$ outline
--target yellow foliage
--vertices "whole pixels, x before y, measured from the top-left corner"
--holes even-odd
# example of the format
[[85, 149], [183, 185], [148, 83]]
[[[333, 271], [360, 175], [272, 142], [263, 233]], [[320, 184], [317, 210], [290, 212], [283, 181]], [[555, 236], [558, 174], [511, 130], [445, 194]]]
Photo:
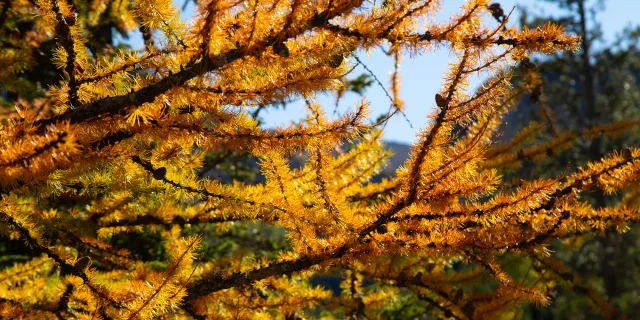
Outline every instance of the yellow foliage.
[[[13, 94], [22, 84], [17, 75], [39, 63], [35, 53], [50, 40], [55, 43], [50, 53], [56, 76], [37, 96], [11, 99], [12, 108], [1, 107], [0, 121], [0, 236], [24, 242], [32, 252], [28, 260], [0, 271], [0, 316], [11, 318], [86, 318], [137, 319], [168, 318], [234, 318], [271, 319], [315, 317], [314, 307], [332, 311], [324, 316], [380, 318], [382, 311], [408, 292], [432, 306], [438, 316], [460, 319], [491, 319], [512, 314], [523, 301], [547, 306], [553, 281], [545, 269], [565, 277], [569, 272], [549, 258], [546, 246], [555, 238], [567, 239], [589, 231], [624, 231], [640, 217], [634, 201], [627, 198], [628, 207], [592, 208], [579, 194], [596, 187], [608, 193], [625, 191], [632, 199], [640, 176], [640, 149], [622, 150], [565, 176], [521, 182], [513, 188], [505, 187], [499, 171], [570, 148], [576, 136], [616, 135], [638, 124], [634, 119], [577, 133], [567, 132], [541, 144], [536, 142], [544, 127], [535, 123], [508, 142], [499, 143], [502, 117], [520, 96], [535, 90], [541, 80], [533, 69], [524, 73], [525, 84], [513, 89], [511, 66], [535, 54], [577, 49], [578, 39], [552, 24], [523, 30], [492, 21], [489, 1], [468, 1], [448, 21], [432, 22], [440, 7], [440, 1], [362, 0], [285, 1], [199, 1], [195, 19], [189, 25], [180, 20], [180, 10], [169, 0], [114, 1], [96, 0], [80, 6], [76, 0], [11, 1], [1, 5], [0, 17], [0, 84]], [[421, 54], [439, 47], [450, 48], [453, 58], [445, 75], [427, 126], [420, 131], [409, 158], [393, 178], [372, 182], [391, 156], [381, 141], [386, 121], [410, 107], [400, 97], [402, 52]], [[315, 97], [322, 92], [343, 92], [343, 79], [359, 62], [356, 52], [387, 45], [396, 65], [391, 77], [389, 115], [376, 122], [370, 121], [366, 97], [351, 112], [332, 119]], [[225, 256], [206, 257], [205, 231], [223, 234], [239, 226], [257, 225], [282, 231], [287, 245], [274, 255], [260, 255], [248, 247]], [[254, 184], [219, 180], [201, 173], [213, 152], [255, 156], [265, 181]], [[253, 110], [299, 98], [306, 100], [310, 112], [304, 121], [271, 130], [262, 127]], [[111, 43], [96, 46], [100, 34], [94, 31], [105, 23], [123, 32], [142, 30], [146, 48], [138, 51], [114, 49]], [[166, 261], [145, 261], [135, 249], [121, 247], [118, 241], [129, 236], [134, 243], [149, 233], [157, 236], [167, 254]], [[500, 259], [508, 252], [526, 261], [537, 260], [536, 282], [517, 281], [502, 268]], [[313, 284], [319, 276], [342, 276], [340, 295]], [[592, 290], [585, 288], [606, 316], [616, 315], [614, 308]], [[34, 25], [17, 36], [7, 30], [23, 17]], [[476, 92], [469, 89], [469, 78], [478, 72], [489, 78]], [[306, 154], [303, 166], [293, 169], [289, 161], [299, 152]], [[489, 282], [491, 290], [474, 290], [473, 284]]]

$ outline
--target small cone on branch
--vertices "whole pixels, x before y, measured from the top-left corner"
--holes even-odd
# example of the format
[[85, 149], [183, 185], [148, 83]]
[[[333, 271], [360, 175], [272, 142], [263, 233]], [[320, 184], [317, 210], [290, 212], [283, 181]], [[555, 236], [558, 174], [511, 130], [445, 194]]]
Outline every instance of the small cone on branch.
[[447, 103], [446, 99], [440, 94], [438, 92], [435, 96], [435, 101], [437, 106], [441, 108], [445, 107]]
[[332, 56], [330, 61], [329, 62], [329, 66], [334, 69], [339, 67], [342, 63], [344, 60], [344, 56], [341, 54], [337, 54], [333, 56]]
[[273, 44], [273, 52], [282, 57], [288, 58], [290, 56], [290, 52], [288, 48], [284, 42], [280, 42], [280, 41]]
[[79, 272], [83, 272], [86, 268], [90, 266], [91, 262], [91, 258], [89, 256], [85, 256], [79, 259], [78, 259], [74, 265], [74, 269]]

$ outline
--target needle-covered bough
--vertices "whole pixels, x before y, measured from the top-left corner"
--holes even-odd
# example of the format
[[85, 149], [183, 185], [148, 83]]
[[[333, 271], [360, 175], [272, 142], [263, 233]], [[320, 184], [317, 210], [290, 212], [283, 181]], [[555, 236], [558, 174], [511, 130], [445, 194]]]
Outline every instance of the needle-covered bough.
[[[544, 128], [530, 128], [509, 141], [501, 141], [502, 117], [524, 94], [539, 93], [540, 80], [528, 57], [577, 48], [578, 38], [549, 23], [534, 29], [517, 30], [499, 5], [480, 0], [467, 1], [450, 19], [434, 20], [442, 1], [260, 0], [197, 1], [194, 19], [185, 24], [178, 6], [168, 0], [122, 1], [10, 0], [0, 3], [0, 85], [4, 88], [0, 119], [0, 234], [5, 245], [23, 248], [20, 255], [6, 255], [0, 273], [0, 316], [7, 318], [49, 319], [62, 318], [144, 319], [177, 317], [192, 318], [379, 318], [408, 297], [436, 316], [458, 319], [492, 319], [512, 312], [523, 303], [549, 304], [549, 292], [560, 279], [586, 296], [607, 316], [620, 316], [612, 305], [545, 250], [551, 241], [589, 235], [591, 231], [623, 231], [638, 218], [638, 209], [621, 207], [593, 208], [579, 193], [596, 188], [609, 192], [624, 192], [638, 185], [640, 149], [623, 149], [564, 176], [504, 184], [500, 172], [527, 158], [543, 157], [550, 148], [569, 148], [574, 135], [567, 133], [544, 145], [523, 147], [519, 140]], [[396, 67], [386, 89], [390, 111], [376, 120], [369, 114], [367, 97], [345, 114], [329, 117], [334, 107], [320, 105], [318, 95], [340, 91], [359, 61], [357, 53], [383, 48]], [[452, 59], [438, 94], [421, 105], [405, 105], [400, 97], [400, 57], [424, 55], [440, 47], [451, 52]], [[373, 180], [390, 155], [380, 140], [387, 121], [406, 108], [433, 110], [412, 147], [410, 157], [391, 179]], [[262, 182], [223, 181], [202, 173], [212, 153], [255, 156], [263, 178]], [[268, 130], [256, 119], [259, 110], [296, 100], [307, 102], [308, 118], [290, 125]], [[258, 232], [212, 255], [207, 247], [238, 226], [250, 226]], [[284, 245], [266, 254], [256, 248], [261, 230], [282, 231]], [[504, 271], [505, 255], [532, 267], [525, 277]], [[144, 49], [134, 50], [116, 44], [117, 34], [142, 38]], [[146, 244], [150, 236], [163, 251], [164, 261], [150, 261]], [[612, 133], [636, 124], [629, 122], [596, 129], [598, 133]], [[487, 79], [476, 91], [468, 89], [470, 76]], [[303, 166], [292, 167], [290, 160], [301, 151], [305, 156]], [[333, 290], [319, 284], [323, 278], [336, 283]], [[511, 67], [524, 66], [515, 77]]]

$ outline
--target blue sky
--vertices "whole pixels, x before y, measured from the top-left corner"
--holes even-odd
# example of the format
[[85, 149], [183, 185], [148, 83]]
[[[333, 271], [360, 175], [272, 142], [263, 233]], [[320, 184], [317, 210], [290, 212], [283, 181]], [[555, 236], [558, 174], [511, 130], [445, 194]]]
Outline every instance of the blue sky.
[[[416, 132], [427, 124], [427, 116], [435, 106], [433, 97], [441, 85], [442, 77], [451, 56], [449, 51], [442, 49], [435, 52], [412, 58], [405, 56], [401, 68], [402, 79], [401, 96], [405, 103], [405, 114], [412, 124], [412, 128], [403, 117], [399, 115], [391, 119], [386, 128], [384, 138], [389, 141], [408, 143], [414, 142]], [[640, 21], [637, 15], [640, 10], [640, 0], [610, 0], [605, 2], [605, 10], [596, 17], [601, 24], [606, 40], [611, 40], [627, 26], [638, 25]], [[290, 122], [305, 118], [306, 106], [301, 102], [295, 102], [288, 105], [286, 109], [268, 110], [260, 115], [267, 127], [272, 127], [278, 125], [286, 125]], [[389, 75], [394, 62], [379, 50], [367, 53], [363, 52], [359, 53], [359, 57], [377, 76], [385, 86], [389, 86]], [[498, 1], [507, 12], [512, 8], [516, 6], [511, 22], [517, 24], [520, 8], [528, 8], [537, 13], [543, 12], [554, 15], [561, 14], [561, 10], [554, 6], [541, 1], [509, 0]], [[390, 104], [382, 89], [377, 86], [373, 86], [366, 91], [366, 99], [371, 103], [372, 119], [387, 112]], [[460, 0], [443, 0], [443, 10], [435, 17], [439, 22], [448, 18], [451, 13], [457, 12], [464, 1]], [[350, 93], [339, 106], [339, 113], [354, 109], [355, 102], [360, 100], [359, 96]], [[332, 115], [334, 108], [334, 95], [318, 96], [318, 100], [325, 106], [327, 115]], [[193, 7], [189, 6], [184, 14], [186, 18], [193, 12]], [[354, 77], [366, 71], [359, 67], [353, 73]], [[177, 5], [181, 7], [184, 0], [174, 0]], [[477, 80], [472, 82], [472, 87], [477, 85], [481, 82]], [[131, 39], [140, 38], [133, 35]]]

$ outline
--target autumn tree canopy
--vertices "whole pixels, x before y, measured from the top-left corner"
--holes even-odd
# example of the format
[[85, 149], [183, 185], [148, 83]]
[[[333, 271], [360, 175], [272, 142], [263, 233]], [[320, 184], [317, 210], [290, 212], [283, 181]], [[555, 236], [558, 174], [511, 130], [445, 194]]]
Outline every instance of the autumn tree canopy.
[[[609, 192], [628, 192], [640, 174], [640, 149], [623, 149], [558, 177], [503, 182], [502, 173], [526, 158], [546, 157], [552, 149], [566, 147], [574, 137], [568, 133], [526, 148], [522, 144], [537, 128], [526, 128], [512, 140], [498, 143], [502, 130], [501, 118], [523, 94], [539, 94], [540, 78], [530, 56], [578, 49], [579, 40], [551, 23], [520, 31], [509, 22], [509, 12], [489, 1], [467, 1], [449, 20], [433, 21], [441, 1], [310, 1], [198, 1], [196, 17], [188, 25], [180, 20], [180, 10], [169, 0], [125, 1], [9, 0], [0, 9], [0, 83], [4, 89], [0, 136], [0, 231], [7, 244], [25, 244], [25, 258], [0, 271], [0, 316], [11, 318], [76, 318], [143, 319], [178, 316], [188, 318], [378, 318], [406, 296], [421, 302], [436, 317], [460, 319], [490, 319], [515, 313], [524, 301], [547, 306], [554, 286], [562, 283], [585, 295], [606, 317], [623, 317], [613, 306], [545, 248], [555, 239], [573, 240], [596, 231], [624, 232], [639, 212], [631, 207], [592, 207], [580, 194], [596, 188]], [[383, 47], [396, 67], [387, 86], [390, 112], [377, 120], [369, 117], [367, 97], [339, 118], [326, 116], [333, 107], [320, 105], [316, 97], [327, 92], [340, 93], [358, 61], [358, 52]], [[437, 95], [423, 106], [405, 106], [401, 98], [400, 58], [405, 52], [416, 56], [444, 46], [454, 56]], [[434, 106], [428, 125], [421, 130], [409, 159], [392, 180], [371, 181], [389, 155], [380, 140], [387, 121], [405, 108]], [[287, 244], [274, 255], [260, 255], [247, 250], [228, 255], [206, 255], [206, 230], [224, 231], [249, 223], [285, 231]], [[232, 152], [257, 157], [264, 183], [227, 182], [201, 174], [209, 153]], [[261, 127], [255, 110], [300, 98], [308, 104], [308, 117], [300, 123], [272, 130]], [[153, 236], [167, 254], [163, 265], [145, 260], [136, 243]], [[139, 29], [147, 46], [139, 51], [114, 47], [114, 33], [128, 34]], [[582, 135], [616, 134], [636, 124], [632, 119], [591, 128]], [[317, 284], [317, 278], [337, 274], [343, 280], [337, 293]], [[289, 159], [300, 150], [307, 156], [302, 168], [292, 168]], [[513, 273], [504, 267], [515, 262], [531, 266], [526, 274]], [[476, 91], [468, 87], [469, 79], [478, 75], [488, 80]], [[511, 71], [514, 66], [521, 68], [516, 80]]]
[[[634, 126], [621, 131], [617, 134], [589, 136], [579, 134], [592, 128], [623, 120], [640, 118], [640, 78], [640, 56], [638, 52], [638, 26], [627, 27], [613, 37], [604, 38], [603, 31], [612, 26], [600, 25], [598, 21], [604, 21], [603, 6], [615, 6], [615, 2], [583, 0], [552, 0], [545, 3], [561, 10], [565, 14], [553, 16], [532, 10], [522, 13], [522, 20], [534, 26], [552, 19], [580, 36], [580, 49], [575, 52], [568, 51], [556, 53], [552, 56], [540, 56], [534, 60], [541, 76], [544, 94], [535, 102], [526, 97], [505, 119], [508, 124], [501, 139], [506, 139], [525, 126], [536, 126], [541, 129], [529, 138], [527, 143], [534, 145], [556, 135], [565, 135], [568, 131], [573, 137], [571, 143], [555, 149], [547, 158], [536, 161], [524, 160], [522, 166], [506, 173], [502, 180], [519, 179], [538, 176], [553, 177], [573, 170], [624, 146], [637, 146], [640, 142], [640, 136]], [[630, 230], [622, 234], [612, 232], [589, 236], [577, 237], [571, 241], [555, 241], [549, 248], [554, 251], [553, 256], [568, 264], [581, 275], [583, 283], [595, 284], [592, 288], [604, 295], [622, 313], [634, 317], [634, 310], [640, 309], [640, 297], [636, 297], [637, 284], [640, 280], [640, 225], [634, 224]], [[555, 289], [552, 306], [545, 308], [527, 308], [535, 319], [589, 319], [604, 318], [591, 304], [588, 297], [566, 286]], [[619, 205], [635, 207], [639, 198], [637, 194], [638, 188], [629, 188], [627, 192], [607, 194], [597, 189], [582, 194], [581, 199], [589, 201], [595, 208]], [[553, 131], [547, 126], [552, 119]]]

